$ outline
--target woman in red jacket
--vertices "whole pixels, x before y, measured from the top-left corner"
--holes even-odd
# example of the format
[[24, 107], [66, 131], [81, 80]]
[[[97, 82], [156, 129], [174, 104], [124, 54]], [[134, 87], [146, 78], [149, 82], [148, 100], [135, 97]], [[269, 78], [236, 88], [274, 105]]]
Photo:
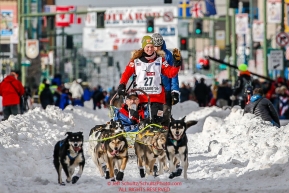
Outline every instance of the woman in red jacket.
[[[122, 75], [118, 89], [118, 95], [126, 95], [126, 85], [130, 77], [134, 74], [137, 76], [135, 82], [136, 88], [141, 89], [147, 93], [150, 97], [151, 103], [151, 113], [154, 123], [161, 123], [163, 115], [163, 105], [165, 102], [165, 91], [161, 82], [161, 73], [169, 78], [173, 78], [178, 74], [179, 68], [181, 65], [181, 57], [179, 49], [174, 49], [173, 52], [174, 63], [171, 67], [164, 58], [165, 54], [163, 51], [154, 52], [153, 39], [149, 36], [144, 36], [142, 40], [142, 49], [133, 52], [132, 57], [127, 65], [125, 70]], [[144, 104], [148, 102], [147, 97], [139, 92], [138, 95], [139, 95], [140, 103]]]
[[18, 75], [14, 72], [11, 72], [8, 76], [4, 78], [0, 85], [0, 97], [1, 95], [3, 99], [2, 100], [4, 120], [8, 119], [11, 114], [16, 115], [21, 113], [20, 108], [20, 101], [21, 97], [24, 93], [24, 88], [22, 84], [19, 80], [17, 80]]

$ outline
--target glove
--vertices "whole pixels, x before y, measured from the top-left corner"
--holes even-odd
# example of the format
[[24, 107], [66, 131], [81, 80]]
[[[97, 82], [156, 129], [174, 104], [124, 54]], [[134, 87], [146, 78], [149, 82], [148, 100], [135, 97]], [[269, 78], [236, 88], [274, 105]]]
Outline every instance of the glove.
[[120, 84], [118, 87], [118, 88], [117, 92], [119, 96], [122, 96], [120, 95], [125, 96], [126, 92], [126, 86], [124, 84]]
[[181, 55], [180, 50], [179, 51], [176, 47], [173, 51], [174, 65], [176, 67], [178, 67], [182, 65], [182, 59]]
[[236, 100], [236, 96], [232, 95], [231, 97], [230, 95], [230, 100], [235, 101]]
[[178, 103], [179, 101], [179, 93], [175, 92], [173, 92], [171, 93], [172, 97], [172, 105], [174, 105]]

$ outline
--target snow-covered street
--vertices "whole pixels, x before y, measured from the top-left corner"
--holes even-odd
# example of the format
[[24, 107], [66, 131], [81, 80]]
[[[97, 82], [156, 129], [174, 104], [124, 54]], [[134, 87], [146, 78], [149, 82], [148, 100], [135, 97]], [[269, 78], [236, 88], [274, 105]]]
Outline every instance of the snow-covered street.
[[[236, 107], [225, 110], [215, 107], [199, 108], [195, 102], [189, 101], [174, 106], [173, 116], [176, 120], [187, 114], [186, 120], [199, 120], [198, 124], [192, 127], [187, 131], [189, 140], [189, 159], [188, 180], [184, 180], [182, 176], [170, 180], [167, 173], [156, 178], [149, 177], [144, 179], [139, 176], [136, 160], [130, 159], [125, 170], [124, 181], [113, 183], [101, 177], [88, 152], [88, 135], [91, 128], [97, 124], [102, 124], [109, 120], [109, 109], [103, 109], [94, 111], [86, 107], [82, 108], [69, 106], [63, 111], [54, 106], [49, 106], [45, 111], [40, 108], [36, 108], [23, 115], [12, 116], [6, 121], [2, 121], [0, 125], [0, 153], [1, 157], [0, 162], [2, 174], [0, 178], [1, 193], [48, 193], [79, 192], [88, 193], [103, 192], [107, 193], [126, 192], [180, 192], [184, 193], [201, 192], [288, 192], [289, 186], [288, 182], [289, 178], [288, 160], [289, 152], [288, 140], [289, 136], [288, 126], [284, 126], [279, 129], [250, 114], [243, 115], [242, 111]], [[83, 131], [85, 139], [84, 152], [86, 159], [86, 163], [83, 174], [77, 183], [61, 186], [57, 184], [57, 175], [52, 162], [53, 149], [56, 142], [64, 138], [67, 131]]]

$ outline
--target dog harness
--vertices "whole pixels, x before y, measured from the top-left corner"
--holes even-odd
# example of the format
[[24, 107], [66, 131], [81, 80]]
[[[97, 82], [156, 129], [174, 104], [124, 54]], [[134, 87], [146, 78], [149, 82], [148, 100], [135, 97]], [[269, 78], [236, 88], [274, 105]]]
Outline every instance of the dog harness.
[[[79, 153], [77, 151], [77, 155], [74, 157], [71, 156], [69, 151], [67, 151], [67, 155], [70, 160], [70, 161], [74, 161], [76, 157], [77, 157]], [[60, 141], [59, 145], [60, 147], [64, 144], [64, 140]]]
[[79, 153], [76, 153], [78, 154], [74, 157], [71, 156], [69, 151], [67, 151], [67, 156], [69, 157], [70, 161], [74, 161], [76, 157], [77, 157]]
[[[175, 154], [178, 154], [178, 148], [181, 141], [185, 136], [183, 133], [182, 137], [178, 140], [174, 139], [170, 133], [170, 136], [167, 138], [169, 138], [172, 145], [174, 146], [175, 150]], [[177, 145], [175, 145], [175, 142], [177, 142]]]

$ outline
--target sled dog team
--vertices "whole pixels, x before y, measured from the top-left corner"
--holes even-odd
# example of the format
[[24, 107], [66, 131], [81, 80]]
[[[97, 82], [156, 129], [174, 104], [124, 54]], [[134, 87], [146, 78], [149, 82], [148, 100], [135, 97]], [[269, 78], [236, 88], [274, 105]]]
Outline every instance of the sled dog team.
[[[183, 177], [187, 180], [188, 158], [188, 140], [186, 135], [186, 131], [190, 126], [195, 125], [198, 121], [193, 121], [185, 122], [185, 117], [180, 120], [171, 119], [168, 129], [159, 128], [153, 124], [149, 125], [145, 120], [140, 123], [140, 131], [135, 137], [134, 147], [141, 179], [147, 175], [162, 175], [165, 170], [170, 172], [169, 179], [180, 176], [183, 171]], [[89, 133], [89, 152], [95, 164], [99, 171], [101, 176], [112, 181], [122, 181], [124, 177], [125, 169], [129, 158], [128, 154], [129, 144], [125, 136], [121, 122], [115, 121], [111, 121], [106, 124], [94, 126]], [[57, 142], [54, 148], [53, 162], [58, 175], [58, 182], [61, 186], [66, 184], [62, 181], [61, 173], [63, 168], [66, 175], [66, 182], [74, 184], [78, 181], [82, 174], [85, 163], [85, 159], [83, 151], [83, 132], [66, 132], [67, 138]], [[77, 166], [79, 167], [78, 173], [72, 177]], [[157, 173], [155, 163], [158, 162], [159, 170]], [[167, 162], [170, 164], [168, 169]]]

